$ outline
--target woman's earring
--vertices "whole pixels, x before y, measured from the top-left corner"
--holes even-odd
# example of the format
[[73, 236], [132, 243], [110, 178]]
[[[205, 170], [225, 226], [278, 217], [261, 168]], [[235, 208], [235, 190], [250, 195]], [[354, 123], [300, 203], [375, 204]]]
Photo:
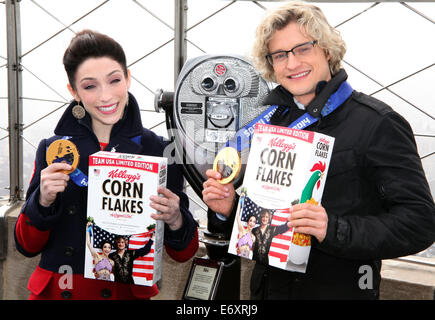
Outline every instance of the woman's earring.
[[86, 112], [85, 111], [84, 107], [79, 104], [79, 102], [77, 102], [77, 103], [72, 109], [72, 113], [75, 118], [79, 120], [85, 117]]

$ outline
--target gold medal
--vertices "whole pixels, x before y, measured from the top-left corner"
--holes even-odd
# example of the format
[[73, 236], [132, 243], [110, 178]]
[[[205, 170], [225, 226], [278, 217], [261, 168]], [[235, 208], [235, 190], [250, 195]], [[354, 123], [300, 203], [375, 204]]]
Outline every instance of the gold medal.
[[213, 166], [213, 170], [219, 172], [222, 177], [218, 182], [222, 184], [228, 183], [234, 180], [238, 175], [240, 171], [241, 167], [241, 159], [237, 150], [231, 147], [226, 147], [219, 152], [215, 158]]
[[79, 154], [76, 145], [72, 142], [68, 140], [60, 139], [51, 143], [46, 152], [46, 160], [48, 165], [55, 163], [68, 163], [73, 167], [68, 171], [66, 170], [62, 171], [66, 174], [73, 172], [77, 168], [79, 161]]

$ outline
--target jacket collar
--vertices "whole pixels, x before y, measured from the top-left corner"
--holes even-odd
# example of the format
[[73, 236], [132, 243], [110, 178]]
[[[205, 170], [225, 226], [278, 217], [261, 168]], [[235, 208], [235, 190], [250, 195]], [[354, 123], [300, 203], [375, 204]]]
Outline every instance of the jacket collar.
[[[111, 137], [116, 136], [114, 135], [130, 138], [142, 134], [143, 129], [139, 107], [137, 102], [133, 95], [129, 93], [128, 104], [121, 119], [113, 126], [111, 133]], [[72, 108], [77, 104], [74, 100], [67, 108], [60, 119], [54, 131], [55, 135], [66, 136], [80, 136], [92, 134], [91, 118], [87, 112], [85, 117], [79, 120], [74, 117], [72, 113]]]
[[[339, 87], [347, 78], [347, 74], [344, 69], [340, 69], [338, 73], [332, 77], [332, 79], [328, 82], [322, 81], [317, 84], [316, 93], [315, 97], [305, 108], [308, 113], [315, 117], [320, 117], [321, 112], [324, 106], [329, 98]], [[280, 85], [271, 91], [271, 92], [265, 99], [263, 103], [265, 105], [276, 105], [291, 108], [297, 108], [292, 94]]]

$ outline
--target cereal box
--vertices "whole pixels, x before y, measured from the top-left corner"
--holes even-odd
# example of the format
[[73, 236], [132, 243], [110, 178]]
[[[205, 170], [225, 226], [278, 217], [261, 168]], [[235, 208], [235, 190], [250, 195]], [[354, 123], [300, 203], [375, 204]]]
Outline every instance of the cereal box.
[[334, 142], [334, 138], [314, 132], [262, 124], [256, 124], [249, 155], [228, 251], [233, 254], [274, 266], [283, 269], [305, 273], [308, 261], [311, 245], [311, 236], [294, 232], [293, 228], [289, 228], [287, 224], [292, 205], [307, 202], [320, 205]]
[[161, 271], [164, 224], [151, 218], [150, 214], [156, 211], [149, 206], [151, 195], [156, 195], [158, 186], [166, 186], [167, 158], [99, 151], [89, 157], [87, 226], [86, 230], [85, 277], [88, 278], [150, 286], [161, 278]]

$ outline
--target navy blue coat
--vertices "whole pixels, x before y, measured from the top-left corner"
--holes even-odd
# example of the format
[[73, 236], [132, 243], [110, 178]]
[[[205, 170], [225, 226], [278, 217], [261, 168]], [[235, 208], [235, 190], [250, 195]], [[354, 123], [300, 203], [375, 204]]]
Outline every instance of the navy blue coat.
[[[79, 187], [70, 180], [64, 192], [58, 194], [54, 203], [48, 208], [44, 208], [39, 204], [40, 186], [40, 171], [47, 167], [45, 152], [50, 143], [65, 136], [71, 136], [71, 140], [77, 147], [80, 155], [79, 170], [88, 175], [89, 155], [101, 150], [98, 140], [91, 128], [91, 120], [88, 114], [81, 120], [74, 118], [72, 114], [73, 102], [63, 114], [55, 129], [55, 136], [41, 141], [37, 150], [35, 164], [35, 170], [28, 189], [25, 203], [21, 211], [21, 215], [15, 227], [15, 237], [17, 250], [26, 256], [32, 257], [41, 253], [39, 268], [53, 272], [58, 273], [61, 267], [67, 265], [71, 267], [74, 274], [84, 274], [85, 240], [85, 230], [87, 215], [87, 187]], [[126, 108], [123, 118], [113, 126], [109, 143], [105, 149], [109, 151], [115, 148], [116, 152], [162, 156], [164, 148], [168, 145], [168, 141], [148, 130], [143, 128], [139, 108], [134, 96], [129, 93], [129, 104]], [[182, 253], [177, 260], [187, 260], [193, 255], [197, 247], [197, 224], [189, 211], [189, 201], [183, 190], [183, 177], [181, 171], [177, 164], [168, 165], [167, 187], [180, 197], [180, 208], [183, 218], [183, 227], [176, 231], [171, 231], [165, 223], [164, 243], [166, 248], [173, 253]], [[141, 136], [140, 142], [131, 138]]]

